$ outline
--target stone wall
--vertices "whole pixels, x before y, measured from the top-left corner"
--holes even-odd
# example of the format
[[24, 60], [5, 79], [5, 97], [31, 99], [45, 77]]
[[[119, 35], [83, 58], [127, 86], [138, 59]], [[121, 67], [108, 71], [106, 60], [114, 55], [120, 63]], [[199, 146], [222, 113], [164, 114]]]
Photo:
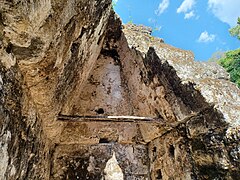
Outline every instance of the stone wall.
[[[171, 178], [176, 179], [180, 177], [183, 179], [212, 179], [216, 178], [235, 179], [239, 176], [238, 170], [230, 167], [239, 166], [239, 157], [238, 146], [239, 128], [240, 112], [239, 114], [240, 94], [239, 90], [234, 83], [229, 82], [229, 76], [222, 67], [214, 63], [204, 63], [185, 59], [184, 57], [177, 59], [161, 57], [165, 51], [158, 47], [159, 42], [146, 44], [139, 41], [146, 39], [146, 42], [151, 41], [151, 36], [147, 33], [142, 31], [142, 26], [125, 25], [124, 33], [131, 47], [139, 50], [141, 55], [147, 59], [144, 67], [150, 67], [150, 75], [145, 79], [149, 80], [153, 79], [153, 84], [157, 83], [156, 88], [161, 87], [158, 81], [163, 82], [164, 77], [161, 76], [162, 71], [168, 81], [167, 85], [164, 82], [162, 92], [170, 90], [181, 101], [174, 100], [173, 94], [167, 103], [173, 102], [177, 105], [171, 104], [171, 110], [177, 107], [181, 109], [173, 111], [175, 116], [179, 116], [186, 121], [182, 123], [172, 131], [161, 136], [150, 142], [150, 160], [151, 173], [152, 180], [157, 177], [165, 179]], [[197, 109], [188, 112], [182, 107], [187, 106]], [[199, 112], [191, 117], [190, 117], [192, 111]], [[189, 115], [187, 118], [181, 115], [184, 112]], [[133, 61], [131, 54], [127, 61]], [[145, 83], [150, 87], [155, 87], [150, 83]], [[184, 149], [184, 153], [179, 146], [179, 142]], [[150, 47], [152, 46], [156, 48], [156, 52]], [[169, 66], [165, 71], [163, 67]], [[169, 158], [171, 150], [173, 155]], [[167, 123], [172, 118], [167, 118]], [[137, 72], [134, 77], [139, 76]], [[151, 153], [151, 148], [155, 150]], [[177, 154], [182, 154], [179, 158]], [[158, 91], [157, 95], [162, 94]], [[175, 51], [171, 52], [174, 53], [179, 54]], [[125, 66], [131, 66], [129, 63]], [[160, 107], [166, 107], [165, 104]], [[174, 169], [179, 171], [170, 171]], [[178, 77], [182, 78], [178, 81]], [[151, 92], [147, 90], [143, 92]], [[136, 89], [141, 89], [137, 86]], [[169, 141], [165, 144], [162, 143]], [[160, 64], [155, 62], [161, 62]], [[151, 156], [154, 156], [153, 160]]]
[[0, 153], [2, 158], [0, 168], [1, 179], [49, 179], [51, 166], [50, 163], [52, 153], [57, 142], [63, 125], [61, 122], [56, 122], [56, 116], [60, 111], [62, 105], [66, 99], [67, 94], [71, 94], [71, 91], [79, 86], [88, 75], [101, 50], [106, 26], [111, 10], [111, 2], [107, 0], [99, 2], [91, 1], [77, 1], [73, 0], [67, 1], [52, 0], [36, 1], [15, 0], [13, 1], [1, 1], [0, 4], [1, 9], [0, 14], [0, 37], [1, 83], [1, 119], [0, 123], [1, 131], [1, 147]]
[[[199, 90], [204, 97], [208, 103], [213, 103], [217, 109], [221, 111], [224, 115], [225, 120], [230, 123], [235, 127], [240, 125], [240, 119], [239, 106], [240, 102], [239, 95], [240, 97], [239, 90], [234, 83], [229, 82], [229, 74], [220, 66], [214, 62], [205, 62], [193, 61], [194, 57], [192, 53], [188, 51], [181, 50], [172, 46], [171, 53], [166, 53], [170, 56], [165, 55], [166, 50], [169, 45], [151, 40], [154, 39], [159, 39], [157, 38], [153, 38], [150, 34], [150, 30], [147, 28], [141, 26], [139, 27], [135, 25], [127, 24], [129, 25], [125, 25], [123, 30], [127, 39], [129, 46], [135, 48], [141, 52], [144, 56], [148, 51], [149, 47], [154, 47], [157, 55], [163, 61], [167, 61], [175, 69], [177, 74], [181, 79], [182, 83], [186, 83], [190, 82], [193, 83], [195, 89]], [[180, 51], [180, 54], [187, 54], [178, 57]], [[143, 27], [146, 31], [142, 32]], [[189, 59], [185, 57], [192, 57]], [[148, 42], [150, 43], [143, 43]], [[162, 45], [164, 48], [163, 50]]]
[[0, 126], [0, 179], [114, 179], [119, 180], [124, 179], [135, 180], [154, 179], [239, 179], [239, 158], [239, 109], [240, 93], [236, 86], [229, 82], [226, 73], [216, 65], [211, 66], [193, 61], [193, 53], [164, 44], [163, 40], [151, 37], [149, 28], [132, 26], [122, 28], [121, 21], [115, 15], [112, 9], [110, 0], [99, 1], [87, 1], [73, 0], [67, 1], [51, 0], [37, 1], [15, 0], [13, 1], [1, 1], [0, 22]]
[[179, 60], [184, 61], [193, 61], [194, 59], [194, 54], [190, 51], [183, 50], [164, 43], [164, 40], [161, 38], [151, 36], [152, 31], [151, 28], [141, 25], [138, 26], [133, 24], [125, 24], [123, 27], [123, 32], [124, 32], [127, 39], [128, 43], [130, 46], [135, 48], [141, 52], [147, 52], [149, 47], [154, 47], [154, 48], [160, 59], [164, 60], [179, 61]]

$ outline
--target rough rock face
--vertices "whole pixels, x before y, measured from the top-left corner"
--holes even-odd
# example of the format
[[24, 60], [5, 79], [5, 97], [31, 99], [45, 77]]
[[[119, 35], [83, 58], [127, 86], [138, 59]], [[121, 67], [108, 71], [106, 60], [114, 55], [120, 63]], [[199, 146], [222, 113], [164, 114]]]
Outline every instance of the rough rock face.
[[151, 37], [148, 28], [132, 26], [125, 26], [122, 31], [121, 21], [115, 16], [112, 10], [110, 0], [96, 1], [74, 0], [66, 1], [54, 0], [34, 1], [18, 0], [8, 1], [4, 0], [0, 2], [1, 7], [0, 14], [0, 179], [120, 179], [135, 180], [154, 179], [240, 179], [240, 134], [239, 130], [240, 118], [240, 92], [235, 85], [228, 81], [228, 76], [219, 66], [206, 64], [193, 61], [193, 54], [164, 44], [162, 40]]
[[208, 103], [213, 103], [217, 109], [219, 109], [224, 115], [225, 120], [233, 126], [240, 126], [240, 108], [239, 110], [240, 98], [239, 89], [233, 83], [229, 82], [229, 75], [224, 69], [224, 68], [213, 62], [203, 62], [193, 61], [194, 57], [192, 53], [188, 51], [182, 50], [175, 48], [163, 43], [158, 42], [162, 40], [158, 38], [152, 38], [150, 35], [151, 32], [149, 28], [143, 26], [139, 27], [134, 25], [126, 25], [123, 30], [127, 39], [129, 45], [135, 48], [144, 54], [146, 54], [149, 48], [150, 47], [154, 47], [157, 54], [162, 61], [166, 61], [172, 66], [173, 66], [181, 80], [184, 83], [193, 82], [195, 89], [199, 90], [204, 97]]

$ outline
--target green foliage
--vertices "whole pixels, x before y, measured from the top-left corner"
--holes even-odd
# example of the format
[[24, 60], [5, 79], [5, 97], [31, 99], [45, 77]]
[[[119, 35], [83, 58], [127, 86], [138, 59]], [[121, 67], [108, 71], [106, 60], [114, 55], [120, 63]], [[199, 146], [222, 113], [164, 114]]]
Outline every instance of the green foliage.
[[114, 9], [116, 6], [116, 2], [114, 1], [112, 1], [112, 8]]
[[126, 23], [129, 24], [133, 24], [133, 20], [130, 20]]
[[229, 51], [225, 54], [227, 56], [225, 57], [220, 59], [219, 62], [220, 65], [223, 66], [230, 75], [230, 78], [232, 82], [236, 83], [239, 88], [240, 88], [240, 49], [235, 50]]
[[238, 21], [236, 26], [230, 29], [229, 30], [229, 31], [231, 35], [237, 37], [240, 41], [240, 17], [238, 17]]
[[[226, 69], [226, 70], [230, 75], [230, 80], [235, 83], [236, 83], [239, 88], [240, 88], [240, 49], [236, 49], [236, 50], [229, 51], [225, 53], [225, 55], [220, 58], [217, 62]], [[236, 36], [240, 41], [240, 17], [238, 17], [238, 19], [237, 26], [234, 27], [228, 30], [232, 36]], [[219, 55], [218, 53], [217, 55]]]
[[150, 39], [152, 41], [156, 40], [155, 39], [155, 37], [151, 36]]

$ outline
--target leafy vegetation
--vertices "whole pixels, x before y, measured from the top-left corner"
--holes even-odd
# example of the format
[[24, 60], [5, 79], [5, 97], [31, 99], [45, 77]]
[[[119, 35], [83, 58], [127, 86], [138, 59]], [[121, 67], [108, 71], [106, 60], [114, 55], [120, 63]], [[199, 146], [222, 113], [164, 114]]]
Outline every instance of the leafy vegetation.
[[229, 30], [229, 31], [231, 35], [237, 37], [240, 41], [240, 17], [238, 17], [238, 21], [236, 26], [230, 29]]
[[116, 6], [116, 2], [114, 1], [112, 1], [112, 8], [114, 9]]
[[[230, 80], [235, 83], [236, 83], [239, 88], [240, 88], [240, 49], [235, 49], [237, 50], [232, 50], [224, 53], [219, 51], [219, 52], [214, 53], [210, 59], [208, 60], [210, 61], [214, 61], [218, 62], [221, 66], [225, 68], [226, 70], [230, 75]], [[229, 30], [229, 31], [231, 35], [237, 37], [240, 41], [240, 16], [238, 19], [237, 25]]]
[[132, 19], [128, 21], [127, 24], [133, 24], [133, 20]]
[[221, 66], [223, 66], [230, 75], [230, 78], [232, 82], [236, 83], [239, 88], [240, 88], [240, 49], [236, 49], [238, 50], [234, 50], [226, 52], [225, 57], [222, 58], [218, 61]]

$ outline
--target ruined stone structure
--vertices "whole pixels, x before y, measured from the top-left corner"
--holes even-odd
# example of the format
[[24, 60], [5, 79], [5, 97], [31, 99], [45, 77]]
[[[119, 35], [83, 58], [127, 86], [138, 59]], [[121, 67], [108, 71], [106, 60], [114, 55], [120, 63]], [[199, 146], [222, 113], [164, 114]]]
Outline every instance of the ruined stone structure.
[[90, 0], [44, 0], [40, 1], [14, 0], [10, 1], [2, 0], [0, 4], [0, 163], [0, 180], [55, 179], [129, 180], [190, 179], [240, 179], [240, 90], [228, 80], [228, 76], [222, 68], [215, 64], [195, 62], [191, 52], [178, 49], [165, 44], [163, 40], [151, 37], [149, 29], [132, 25], [122, 26], [121, 22], [112, 9], [111, 0], [94, 1]]

